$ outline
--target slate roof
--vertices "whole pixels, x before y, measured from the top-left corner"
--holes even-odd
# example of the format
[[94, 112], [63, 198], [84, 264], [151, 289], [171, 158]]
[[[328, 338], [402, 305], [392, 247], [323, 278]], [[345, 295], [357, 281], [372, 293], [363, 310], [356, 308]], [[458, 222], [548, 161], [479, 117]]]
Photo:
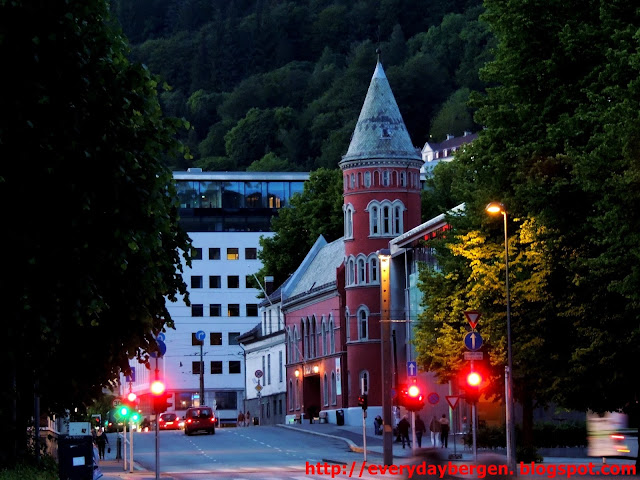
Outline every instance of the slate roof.
[[336, 279], [336, 270], [344, 261], [345, 251], [343, 237], [323, 246], [318, 252], [289, 295], [289, 299], [327, 284], [335, 283]]
[[438, 151], [457, 149], [461, 146], [465, 144], [470, 143], [478, 137], [478, 133], [470, 133], [457, 137], [452, 137], [447, 139], [442, 142], [438, 143], [433, 143], [427, 142], [424, 147], [429, 146], [434, 152]]
[[367, 94], [347, 152], [343, 157], [341, 163], [353, 160], [378, 158], [385, 159], [400, 159], [421, 160], [420, 152], [412, 143], [381, 63], [378, 62], [371, 80]]

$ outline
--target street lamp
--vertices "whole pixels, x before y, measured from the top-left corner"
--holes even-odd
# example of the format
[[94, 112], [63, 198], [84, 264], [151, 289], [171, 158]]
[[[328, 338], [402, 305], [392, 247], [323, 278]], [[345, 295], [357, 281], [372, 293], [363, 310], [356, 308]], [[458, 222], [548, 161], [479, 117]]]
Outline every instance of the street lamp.
[[513, 388], [512, 350], [511, 331], [510, 306], [509, 273], [508, 243], [507, 224], [507, 212], [503, 204], [498, 202], [490, 202], [485, 209], [489, 214], [502, 214], [504, 222], [505, 267], [506, 276], [505, 279], [506, 290], [507, 336], [507, 367], [505, 372], [506, 380], [506, 427], [507, 461], [510, 470], [515, 471], [515, 436], [514, 413]]
[[392, 415], [391, 399], [392, 379], [392, 373], [391, 369], [392, 361], [390, 311], [390, 303], [391, 299], [390, 286], [390, 265], [391, 253], [389, 249], [382, 249], [377, 252], [380, 268], [380, 306], [381, 316], [380, 320], [381, 326], [381, 367], [382, 391], [383, 435], [383, 463], [386, 465], [392, 465], [393, 461], [393, 438]]

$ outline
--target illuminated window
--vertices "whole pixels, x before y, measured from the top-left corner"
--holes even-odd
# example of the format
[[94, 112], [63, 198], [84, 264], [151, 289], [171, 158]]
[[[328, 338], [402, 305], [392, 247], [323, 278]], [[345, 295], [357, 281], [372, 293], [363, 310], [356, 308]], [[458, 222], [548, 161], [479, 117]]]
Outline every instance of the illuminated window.
[[239, 260], [239, 249], [237, 248], [227, 248], [227, 260]]

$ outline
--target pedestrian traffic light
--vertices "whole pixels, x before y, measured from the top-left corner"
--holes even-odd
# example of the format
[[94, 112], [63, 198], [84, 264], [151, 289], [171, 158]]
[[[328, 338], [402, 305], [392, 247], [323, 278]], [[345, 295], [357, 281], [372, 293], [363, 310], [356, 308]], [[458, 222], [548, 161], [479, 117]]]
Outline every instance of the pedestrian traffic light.
[[127, 400], [133, 404], [136, 400], [137, 399], [137, 395], [135, 393], [131, 392], [127, 395]]
[[101, 414], [94, 414], [90, 417], [92, 417], [92, 427], [93, 427], [97, 428], [101, 426]]
[[418, 411], [422, 409], [425, 405], [424, 396], [419, 386], [415, 384], [408, 386], [406, 397], [406, 402], [405, 407], [410, 411]]
[[166, 393], [166, 389], [165, 384], [161, 381], [157, 380], [152, 383], [151, 387], [151, 391], [153, 399], [153, 406], [154, 414], [160, 414], [165, 412], [174, 404], [170, 402], [172, 394]]
[[368, 406], [368, 396], [365, 392], [358, 397], [358, 406], [361, 406], [363, 410], [367, 410]]

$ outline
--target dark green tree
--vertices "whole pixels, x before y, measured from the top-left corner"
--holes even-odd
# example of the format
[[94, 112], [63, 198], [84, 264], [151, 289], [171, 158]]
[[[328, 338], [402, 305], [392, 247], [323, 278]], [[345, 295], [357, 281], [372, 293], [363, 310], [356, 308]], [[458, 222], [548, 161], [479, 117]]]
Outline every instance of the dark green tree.
[[258, 255], [263, 264], [262, 269], [256, 274], [259, 279], [269, 275], [274, 276], [275, 285], [281, 285], [298, 267], [319, 236], [323, 235], [328, 242], [335, 240], [343, 235], [343, 219], [342, 176], [341, 171], [321, 168], [311, 173], [302, 193], [293, 196], [289, 206], [280, 210], [280, 214], [272, 219], [272, 228], [274, 235], [269, 237], [261, 236], [260, 243], [262, 248]]
[[6, 281], [1, 289], [6, 343], [0, 355], [3, 367], [0, 376], [0, 409], [5, 431], [0, 437], [0, 465], [10, 465], [25, 455], [28, 419], [33, 415], [34, 394], [40, 396], [41, 413], [64, 413], [66, 409], [83, 411], [129, 367], [129, 359], [137, 357], [143, 363], [155, 346], [155, 334], [173, 323], [165, 307], [166, 298], [176, 302], [178, 294], [188, 301], [180, 267], [191, 246], [187, 236], [177, 225], [177, 197], [170, 172], [163, 166], [165, 157], [183, 155], [174, 134], [186, 123], [162, 116], [157, 94], [159, 80], [143, 66], [129, 62], [125, 39], [111, 28], [106, 1], [36, 3], [18, 0], [0, 3], [0, 53], [8, 64], [21, 66], [1, 79], [4, 94], [1, 99], [0, 154], [5, 161], [0, 172], [0, 199], [6, 207], [2, 249], [10, 253], [5, 263]]

